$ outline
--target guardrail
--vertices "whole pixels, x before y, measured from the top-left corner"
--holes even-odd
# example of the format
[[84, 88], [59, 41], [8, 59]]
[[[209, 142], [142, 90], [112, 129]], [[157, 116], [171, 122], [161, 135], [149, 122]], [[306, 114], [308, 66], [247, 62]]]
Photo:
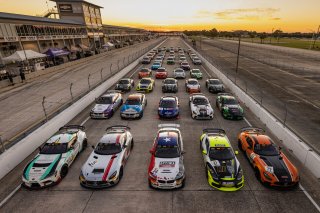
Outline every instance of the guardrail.
[[188, 47], [196, 52], [203, 62], [229, 89], [256, 115], [266, 126], [274, 134], [275, 134], [288, 150], [293, 153], [300, 162], [307, 168], [318, 178], [320, 178], [320, 156], [316, 153], [305, 143], [295, 134], [282, 123], [273, 115], [258, 102], [248, 95], [245, 90], [244, 90], [237, 85], [223, 73], [219, 70], [197, 51], [193, 48], [186, 42], [185, 43]]
[[[5, 152], [0, 155], [0, 180], [13, 169], [32, 153], [62, 126], [70, 121], [78, 114], [91, 104], [95, 99], [97, 97], [101, 96], [110, 86], [115, 84], [115, 83], [129, 72], [138, 65], [142, 57], [140, 57], [124, 68], [120, 71], [111, 75], [108, 79], [97, 86], [77, 101], [69, 106], [51, 119], [40, 126], [35, 130]], [[162, 40], [157, 45], [152, 47], [153, 48], [160, 46], [166, 40]]]

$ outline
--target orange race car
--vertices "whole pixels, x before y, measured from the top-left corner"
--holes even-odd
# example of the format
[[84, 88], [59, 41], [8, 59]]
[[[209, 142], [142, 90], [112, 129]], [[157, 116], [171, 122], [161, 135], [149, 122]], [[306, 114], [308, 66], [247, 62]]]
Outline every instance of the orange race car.
[[240, 149], [244, 151], [246, 155], [254, 169], [256, 177], [260, 180], [263, 184], [276, 187], [290, 187], [297, 186], [300, 180], [297, 168], [293, 165], [281, 150], [281, 147], [277, 148], [274, 142], [265, 133], [263, 129], [251, 127], [245, 127], [247, 128], [242, 128], [240, 133], [238, 136], [238, 145]]
[[150, 69], [146, 68], [142, 68], [139, 72], [138, 74], [139, 78], [139, 79], [147, 77], [151, 77], [152, 75], [152, 71]]

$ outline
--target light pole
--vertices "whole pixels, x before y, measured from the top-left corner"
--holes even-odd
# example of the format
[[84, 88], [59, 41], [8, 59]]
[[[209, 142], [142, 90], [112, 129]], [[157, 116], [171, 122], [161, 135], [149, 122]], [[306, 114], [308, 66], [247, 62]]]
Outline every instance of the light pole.
[[315, 35], [314, 41], [312, 47], [313, 50], [317, 39], [319, 35], [320, 25], [319, 26], [317, 32]]
[[272, 28], [272, 32], [270, 36], [270, 45], [271, 43], [272, 36], [273, 34], [274, 28]]

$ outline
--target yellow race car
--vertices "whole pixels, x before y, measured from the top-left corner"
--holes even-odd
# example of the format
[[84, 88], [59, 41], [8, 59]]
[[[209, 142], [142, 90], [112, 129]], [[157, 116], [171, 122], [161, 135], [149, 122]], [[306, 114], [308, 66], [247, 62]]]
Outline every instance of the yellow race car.
[[136, 88], [137, 91], [143, 91], [149, 93], [147, 92], [152, 92], [155, 85], [155, 81], [151, 78], [142, 78], [139, 82]]
[[236, 191], [244, 186], [244, 179], [243, 172], [241, 168], [240, 164], [236, 156], [239, 152], [233, 150], [224, 130], [220, 129], [204, 129], [200, 139], [200, 149], [203, 156], [206, 169], [206, 175], [209, 185], [219, 190], [224, 191]]

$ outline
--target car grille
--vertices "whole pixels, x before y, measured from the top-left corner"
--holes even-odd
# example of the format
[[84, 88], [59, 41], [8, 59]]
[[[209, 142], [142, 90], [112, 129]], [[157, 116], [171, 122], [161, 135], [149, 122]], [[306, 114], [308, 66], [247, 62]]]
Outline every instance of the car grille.
[[32, 183], [31, 186], [33, 188], [37, 188], [41, 187], [39, 183]]
[[162, 180], [158, 180], [158, 182], [164, 184], [169, 183], [170, 184], [174, 183], [175, 180], [167, 180], [169, 181]]

